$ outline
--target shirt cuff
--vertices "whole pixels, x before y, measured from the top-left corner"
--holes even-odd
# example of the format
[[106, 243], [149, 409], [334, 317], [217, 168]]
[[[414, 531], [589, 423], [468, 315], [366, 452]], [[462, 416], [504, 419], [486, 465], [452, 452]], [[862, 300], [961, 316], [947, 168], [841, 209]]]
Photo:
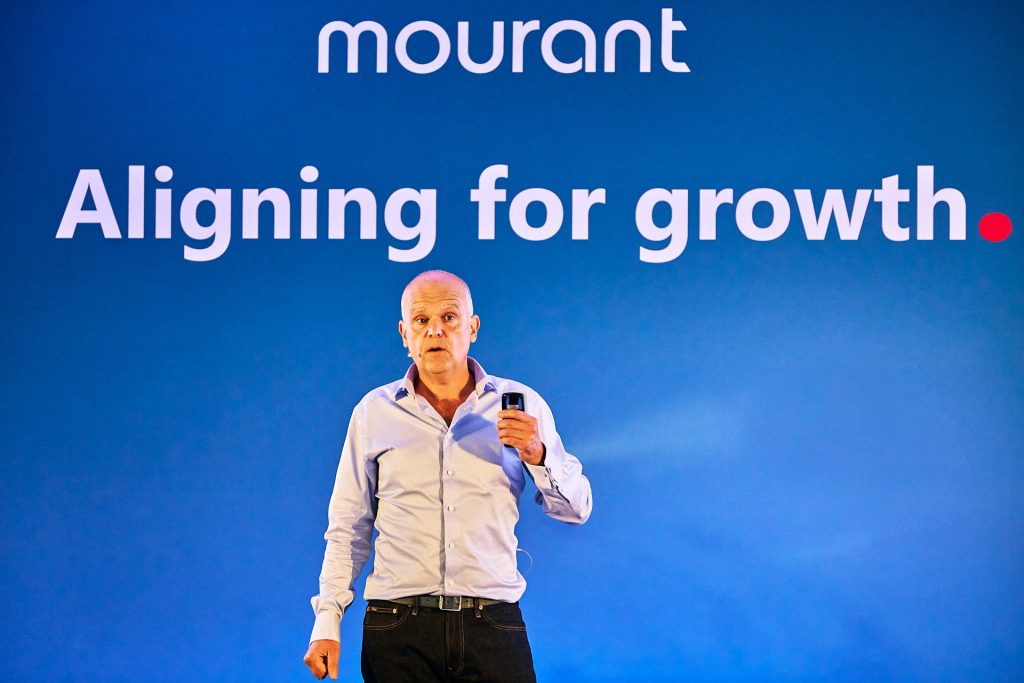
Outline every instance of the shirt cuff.
[[560, 472], [563, 462], [561, 454], [557, 452], [558, 448], [552, 448], [545, 444], [545, 453], [542, 465], [533, 465], [523, 462], [539, 490], [558, 491], [558, 472]]
[[549, 467], [543, 465], [532, 465], [524, 462], [525, 467], [526, 467], [538, 488], [549, 489], [555, 489], [550, 477]]
[[316, 614], [314, 626], [310, 638], [310, 643], [316, 640], [332, 640], [340, 642], [340, 616], [330, 611], [325, 611]]

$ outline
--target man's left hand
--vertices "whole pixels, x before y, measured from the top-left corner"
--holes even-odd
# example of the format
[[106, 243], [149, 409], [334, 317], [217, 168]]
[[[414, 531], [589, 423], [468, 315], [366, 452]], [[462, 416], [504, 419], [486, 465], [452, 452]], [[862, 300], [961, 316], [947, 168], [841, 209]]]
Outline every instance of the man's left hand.
[[497, 425], [499, 438], [503, 444], [517, 449], [522, 460], [531, 465], [543, 465], [546, 450], [544, 444], [540, 441], [536, 418], [520, 410], [509, 409], [499, 411], [497, 415], [499, 419]]

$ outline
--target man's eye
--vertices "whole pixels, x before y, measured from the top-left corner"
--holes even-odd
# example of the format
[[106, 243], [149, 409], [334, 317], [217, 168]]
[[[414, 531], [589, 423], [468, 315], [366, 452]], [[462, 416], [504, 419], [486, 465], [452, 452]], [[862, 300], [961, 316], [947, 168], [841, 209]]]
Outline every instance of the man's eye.
[[453, 314], [448, 314], [444, 316], [444, 319], [449, 322], [450, 322], [456, 319], [456, 316]]
[[413, 321], [419, 324], [424, 324], [427, 322], [426, 318], [422, 317], [418, 317]]

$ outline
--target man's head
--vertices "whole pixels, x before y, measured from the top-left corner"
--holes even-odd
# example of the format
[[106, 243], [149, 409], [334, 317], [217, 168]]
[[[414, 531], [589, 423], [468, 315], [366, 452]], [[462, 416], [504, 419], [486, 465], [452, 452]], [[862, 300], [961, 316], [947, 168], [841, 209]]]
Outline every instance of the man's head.
[[473, 314], [473, 305], [469, 288], [462, 279], [446, 271], [432, 270], [417, 275], [404, 289], [401, 302], [402, 319], [399, 323], [399, 333], [422, 377], [446, 378], [465, 367], [470, 344], [475, 341], [480, 324], [479, 318]]

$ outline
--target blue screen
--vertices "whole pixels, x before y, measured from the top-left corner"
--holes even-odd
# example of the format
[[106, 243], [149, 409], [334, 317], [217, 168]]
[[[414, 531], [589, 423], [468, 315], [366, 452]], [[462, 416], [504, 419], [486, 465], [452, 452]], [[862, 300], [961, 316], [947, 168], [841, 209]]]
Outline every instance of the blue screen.
[[[470, 353], [491, 373], [524, 381], [546, 397], [566, 448], [580, 459], [593, 487], [593, 517], [579, 528], [550, 520], [525, 492], [517, 532], [528, 589], [521, 601], [540, 681], [801, 680], [1014, 680], [1024, 677], [1024, 259], [1012, 222], [1024, 219], [1021, 9], [1019, 3], [682, 3], [617, 2], [279, 3], [7, 3], [2, 11], [2, 353], [0, 357], [0, 678], [6, 681], [303, 681], [333, 479], [351, 410], [369, 389], [401, 378], [410, 362], [397, 332], [403, 286], [421, 270], [454, 271], [469, 283], [482, 329]], [[331, 22], [375, 22], [387, 31], [385, 73], [368, 34], [350, 55], [343, 33], [330, 36], [326, 73], [318, 70], [321, 31]], [[469, 54], [479, 64], [492, 55], [494, 22], [502, 22], [505, 56], [491, 72], [473, 74], [458, 58], [458, 22], [468, 22]], [[360, 619], [342, 619], [341, 679], [359, 680]], [[399, 31], [416, 21], [434, 22], [450, 41], [450, 56], [430, 73], [416, 73], [442, 54], [436, 34], [414, 31], [398, 52]], [[624, 31], [610, 72], [605, 33], [622, 19], [646, 26], [650, 42]], [[540, 23], [522, 42], [521, 72], [513, 68], [513, 21]], [[593, 60], [584, 30], [546, 31], [568, 19], [593, 31]], [[338, 209], [331, 190], [367, 198]], [[665, 37], [664, 7], [684, 26]], [[839, 213], [817, 225], [828, 196]], [[273, 188], [261, 205], [244, 195]]]

